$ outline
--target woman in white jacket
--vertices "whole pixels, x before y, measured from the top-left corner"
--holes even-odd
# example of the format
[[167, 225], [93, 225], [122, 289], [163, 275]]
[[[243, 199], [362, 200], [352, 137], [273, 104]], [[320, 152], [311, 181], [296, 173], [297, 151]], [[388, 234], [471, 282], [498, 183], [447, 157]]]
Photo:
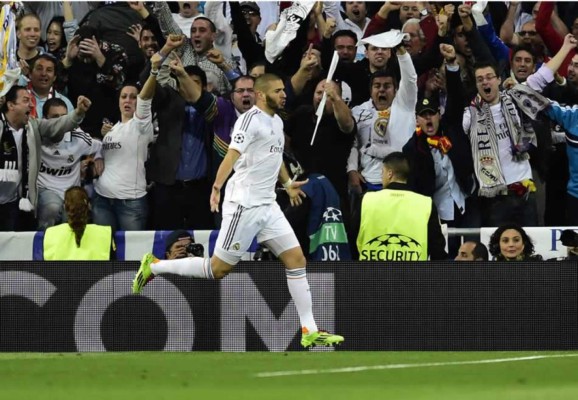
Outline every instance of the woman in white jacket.
[[103, 173], [95, 183], [95, 193], [93, 199], [93, 222], [100, 225], [109, 225], [115, 230], [145, 230], [148, 209], [147, 205], [146, 192], [145, 164], [148, 145], [153, 141], [153, 130], [151, 105], [155, 90], [156, 77], [163, 58], [157, 53], [151, 57], [151, 73], [139, 94], [135, 85], [126, 85], [120, 90], [119, 105], [122, 120], [113, 126], [103, 139], [102, 152], [105, 167]]

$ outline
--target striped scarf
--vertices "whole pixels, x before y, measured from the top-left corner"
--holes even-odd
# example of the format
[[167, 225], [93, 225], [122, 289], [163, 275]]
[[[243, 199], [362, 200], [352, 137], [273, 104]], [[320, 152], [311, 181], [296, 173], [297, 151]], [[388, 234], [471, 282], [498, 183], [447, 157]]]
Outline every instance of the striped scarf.
[[[32, 84], [32, 82], [28, 82], [27, 89], [30, 95], [30, 100], [33, 107], [30, 113], [30, 117], [33, 118], [38, 118], [37, 101], [37, 97], [39, 97], [34, 90]], [[55, 93], [53, 85], [49, 90], [48, 94], [46, 98], [47, 100], [52, 98], [55, 97]]]
[[[12, 131], [9, 126], [6, 116], [0, 112], [0, 123], [2, 126], [2, 131], [0, 139], [0, 181], [18, 183], [19, 171], [22, 173], [21, 187], [22, 191], [22, 196], [19, 203], [19, 208], [23, 211], [31, 211], [33, 207], [28, 198], [29, 194], [29, 149], [27, 141], [27, 125], [24, 126], [22, 134], [21, 151], [21, 157], [18, 156], [18, 148]], [[21, 160], [21, 166], [19, 163]]]
[[[508, 193], [499, 158], [498, 141], [496, 131], [489, 104], [484, 102], [478, 94], [470, 105], [471, 125], [469, 137], [471, 145], [476, 176], [480, 185], [479, 195], [483, 197], [494, 197], [498, 195]], [[550, 101], [526, 85], [518, 84], [511, 89], [499, 93], [501, 109], [510, 137], [513, 161], [521, 161], [529, 159], [528, 151], [532, 148], [537, 146], [537, 140], [530, 119], [535, 120], [538, 113], [549, 106]]]

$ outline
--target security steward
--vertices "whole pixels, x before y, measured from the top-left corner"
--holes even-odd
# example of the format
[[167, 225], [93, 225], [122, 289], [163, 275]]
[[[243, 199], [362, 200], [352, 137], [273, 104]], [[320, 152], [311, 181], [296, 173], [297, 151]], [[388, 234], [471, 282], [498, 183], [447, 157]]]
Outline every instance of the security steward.
[[111, 227], [92, 224], [88, 224], [90, 214], [89, 197], [84, 189], [78, 186], [69, 188], [66, 192], [64, 204], [68, 222], [45, 229], [43, 247], [44, 261], [97, 261], [114, 259], [115, 245], [113, 240]]
[[383, 161], [382, 181], [384, 189], [376, 192], [367, 192], [362, 199], [357, 245], [361, 261], [427, 261], [428, 257], [432, 260], [444, 260], [448, 258], [445, 248], [445, 239], [441, 231], [441, 227], [436, 209], [431, 198], [412, 192], [407, 185], [407, 180], [410, 173], [408, 158], [401, 152], [394, 152], [385, 157]]

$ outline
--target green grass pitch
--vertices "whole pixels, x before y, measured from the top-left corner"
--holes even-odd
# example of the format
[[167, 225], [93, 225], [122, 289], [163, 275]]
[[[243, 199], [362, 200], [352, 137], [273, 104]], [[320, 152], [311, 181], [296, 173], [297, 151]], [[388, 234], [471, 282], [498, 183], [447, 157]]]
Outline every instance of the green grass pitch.
[[[75, 354], [0, 353], [0, 400], [21, 400], [53, 399], [58, 400], [114, 400], [243, 399], [317, 399], [426, 399], [461, 400], [465, 399], [550, 400], [578, 400], [578, 352], [337, 352], [243, 353], [193, 352], [189, 353], [139, 352], [133, 353], [93, 353]], [[494, 360], [485, 364], [480, 360]], [[280, 372], [283, 376], [270, 376]]]

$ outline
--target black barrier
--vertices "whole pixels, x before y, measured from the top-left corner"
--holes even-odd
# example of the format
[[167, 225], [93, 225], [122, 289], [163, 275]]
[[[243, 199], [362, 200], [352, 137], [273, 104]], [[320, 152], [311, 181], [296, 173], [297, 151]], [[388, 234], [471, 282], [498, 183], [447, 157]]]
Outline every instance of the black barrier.
[[[138, 265], [132, 262], [90, 263], [3, 262], [0, 266], [0, 351], [55, 352], [82, 351], [125, 351], [156, 350], [179, 351], [202, 350], [241, 351], [267, 350], [271, 351], [300, 350], [298, 317], [289, 295], [282, 265], [274, 262], [241, 263], [231, 275], [219, 282], [183, 278], [171, 275], [156, 278], [139, 297], [130, 294], [131, 282]], [[577, 264], [572, 262], [514, 263], [314, 263], [307, 268], [314, 301], [314, 311], [319, 326], [343, 334], [347, 340], [338, 350], [557, 350], [578, 349], [578, 281]]]

